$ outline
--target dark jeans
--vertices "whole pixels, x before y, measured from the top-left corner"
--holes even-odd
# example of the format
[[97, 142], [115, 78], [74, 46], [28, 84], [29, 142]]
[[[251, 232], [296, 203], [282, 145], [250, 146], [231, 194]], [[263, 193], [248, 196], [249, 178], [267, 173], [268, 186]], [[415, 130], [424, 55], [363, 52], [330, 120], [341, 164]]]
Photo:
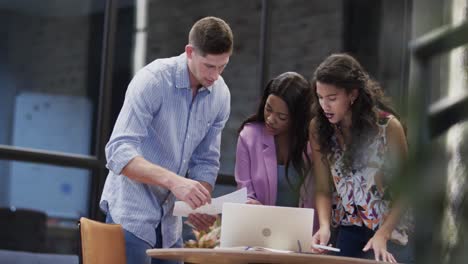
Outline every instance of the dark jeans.
[[[162, 237], [160, 225], [156, 229], [156, 245], [153, 247], [145, 241], [137, 237], [132, 233], [124, 229], [125, 243], [126, 256], [127, 260], [127, 264], [178, 264], [183, 262], [155, 259], [150, 257], [146, 255], [146, 250], [153, 248], [162, 248]], [[114, 222], [109, 212], [106, 217], [106, 223], [114, 223]], [[182, 245], [176, 244], [175, 247], [179, 247]]]
[[[336, 247], [340, 248], [341, 252], [335, 254], [341, 256], [360, 258], [369, 259], [375, 259], [374, 254], [372, 250], [367, 252], [363, 252], [362, 250], [369, 240], [374, 235], [374, 231], [371, 230], [366, 227], [352, 226], [339, 226], [338, 231], [336, 243]], [[413, 244], [411, 239], [406, 246], [402, 246], [390, 241], [387, 242], [387, 250], [392, 253], [396, 260], [400, 263], [414, 263]]]

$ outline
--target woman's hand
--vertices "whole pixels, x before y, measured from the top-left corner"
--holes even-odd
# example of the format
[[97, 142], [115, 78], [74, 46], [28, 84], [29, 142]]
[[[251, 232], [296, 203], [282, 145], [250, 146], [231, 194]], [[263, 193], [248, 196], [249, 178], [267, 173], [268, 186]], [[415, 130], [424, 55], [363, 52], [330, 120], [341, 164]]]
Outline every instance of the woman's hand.
[[258, 201], [254, 199], [248, 198], [246, 204], [250, 204], [261, 205], [263, 204]]
[[375, 260], [378, 261], [383, 261], [393, 263], [397, 263], [397, 262], [391, 253], [387, 251], [387, 245], [388, 237], [390, 237], [379, 230], [374, 234], [374, 235], [368, 242], [364, 248], [363, 249], [364, 252], [366, 252], [370, 249], [374, 250]]
[[[322, 227], [313, 235], [312, 242], [313, 243], [312, 246], [311, 251], [314, 253], [318, 253], [320, 254], [325, 253], [328, 251], [327, 250], [315, 248], [314, 246], [315, 244], [322, 245], [327, 245], [327, 243], [329, 242], [331, 234], [330, 228], [322, 228]], [[331, 246], [331, 244], [330, 244], [327, 246]]]

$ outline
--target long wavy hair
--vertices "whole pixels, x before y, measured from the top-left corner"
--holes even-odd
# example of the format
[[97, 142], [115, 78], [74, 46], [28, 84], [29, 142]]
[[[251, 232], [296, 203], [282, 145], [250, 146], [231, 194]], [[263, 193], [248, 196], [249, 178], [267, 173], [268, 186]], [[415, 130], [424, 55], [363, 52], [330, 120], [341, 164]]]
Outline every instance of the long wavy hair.
[[334, 125], [328, 121], [319, 103], [317, 93], [317, 82], [335, 86], [336, 88], [345, 90], [347, 94], [351, 93], [354, 89], [358, 89], [358, 95], [351, 106], [352, 116], [351, 134], [352, 142], [343, 155], [343, 161], [344, 171], [349, 171], [355, 159], [358, 159], [370, 142], [378, 133], [378, 128], [377, 124], [380, 112], [386, 112], [399, 117], [391, 105], [389, 98], [385, 97], [384, 92], [380, 85], [375, 81], [371, 79], [369, 75], [355, 58], [347, 54], [332, 54], [323, 61], [315, 71], [312, 79], [313, 95], [313, 111], [315, 115], [316, 130], [314, 132], [317, 137], [320, 150], [324, 158], [330, 160], [332, 157], [332, 138], [336, 129], [340, 129], [340, 125]]
[[[269, 81], [264, 90], [256, 113], [246, 119], [239, 128], [239, 134], [247, 123], [259, 122], [265, 124], [264, 110], [267, 99], [270, 95], [275, 95], [282, 99], [287, 105], [289, 113], [289, 123], [288, 132], [289, 140], [288, 159], [285, 165], [285, 175], [288, 183], [296, 192], [304, 182], [311, 168], [311, 160], [307, 150], [309, 135], [308, 130], [312, 115], [311, 107], [312, 103], [312, 91], [310, 83], [301, 75], [295, 72], [286, 72], [281, 74]], [[291, 182], [288, 176], [288, 169], [291, 163], [299, 176], [299, 186], [294, 187]]]

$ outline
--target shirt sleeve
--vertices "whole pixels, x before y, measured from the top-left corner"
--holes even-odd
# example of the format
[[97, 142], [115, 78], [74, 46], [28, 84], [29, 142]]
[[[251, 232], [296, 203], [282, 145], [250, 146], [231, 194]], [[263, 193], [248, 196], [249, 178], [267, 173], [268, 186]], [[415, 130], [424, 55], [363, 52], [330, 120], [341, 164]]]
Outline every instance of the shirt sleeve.
[[154, 96], [148, 99], [148, 94], [159, 94], [157, 93], [149, 93], [150, 90], [156, 89], [160, 86], [158, 81], [152, 73], [145, 69], [141, 69], [129, 84], [123, 105], [115, 124], [114, 128], [109, 141], [106, 146], [105, 150], [107, 161], [107, 168], [116, 174], [120, 174], [122, 170], [131, 160], [137, 156], [142, 156], [141, 147], [141, 143], [148, 134], [148, 128], [154, 116], [157, 112], [161, 103], [161, 98]]
[[253, 199], [258, 200], [255, 191], [253, 187], [251, 171], [251, 160], [248, 147], [243, 136], [241, 131], [241, 134], [238, 139], [236, 151], [235, 174], [234, 172], [236, 183], [237, 181], [238, 188], [247, 187], [247, 197]]
[[213, 188], [215, 183], [220, 165], [219, 159], [220, 157], [221, 133], [229, 117], [230, 111], [230, 97], [229, 92], [221, 104], [221, 109], [212, 125], [203, 139], [195, 149], [189, 163], [189, 178], [194, 180], [208, 182]]

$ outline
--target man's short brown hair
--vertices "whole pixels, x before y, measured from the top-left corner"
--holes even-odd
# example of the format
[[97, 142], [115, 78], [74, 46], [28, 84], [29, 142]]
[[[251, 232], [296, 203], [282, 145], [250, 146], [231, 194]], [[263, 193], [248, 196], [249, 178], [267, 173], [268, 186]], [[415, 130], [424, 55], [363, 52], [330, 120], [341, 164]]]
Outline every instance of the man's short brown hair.
[[216, 54], [214, 55], [222, 54], [227, 52], [232, 53], [233, 47], [233, 34], [231, 29], [229, 25], [223, 20], [219, 18], [210, 16], [211, 17], [206, 17], [199, 20], [195, 23], [190, 31], [189, 36], [189, 44], [193, 45], [196, 50], [200, 52], [202, 56], [209, 54]]

